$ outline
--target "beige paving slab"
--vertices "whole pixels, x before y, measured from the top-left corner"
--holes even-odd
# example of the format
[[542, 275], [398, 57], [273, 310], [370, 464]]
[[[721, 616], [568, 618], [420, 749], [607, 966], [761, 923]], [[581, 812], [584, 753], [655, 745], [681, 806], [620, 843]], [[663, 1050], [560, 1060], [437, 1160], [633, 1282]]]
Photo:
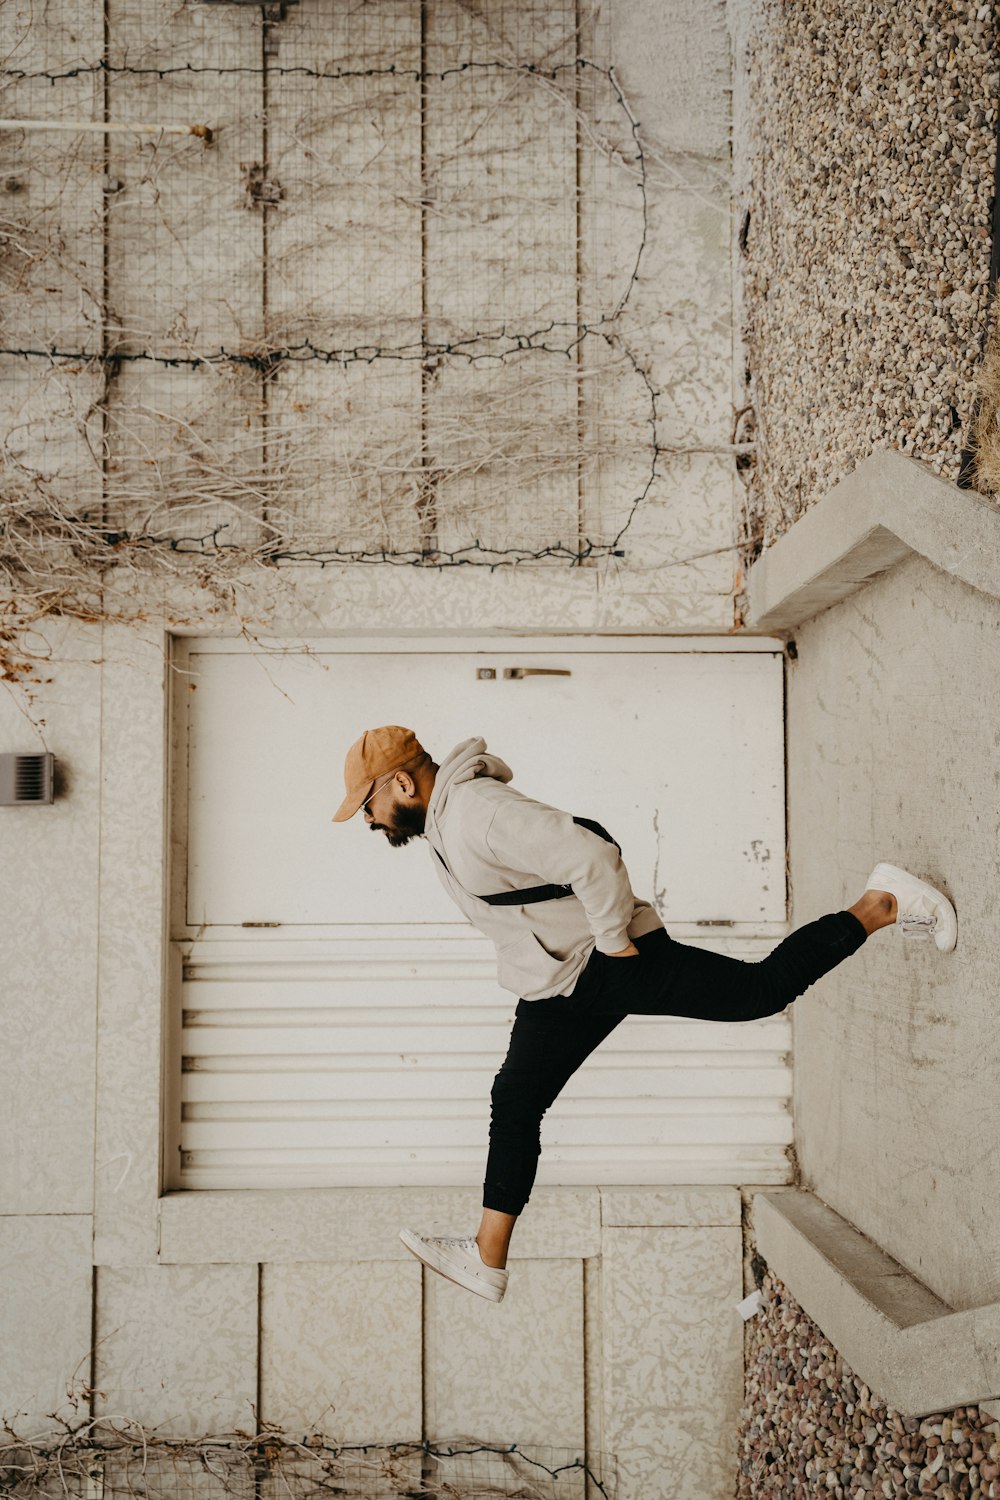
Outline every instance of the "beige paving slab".
[[99, 1415], [123, 1415], [154, 1429], [160, 1436], [178, 1438], [225, 1432], [252, 1424], [257, 1392], [258, 1325], [258, 1269], [254, 1266], [101, 1267], [97, 1274], [97, 1348], [95, 1412]]
[[502, 1443], [582, 1446], [584, 1441], [583, 1308], [583, 1269], [581, 1260], [535, 1260], [518, 1258], [510, 1260], [511, 1277], [502, 1303], [489, 1303], [429, 1271], [425, 1273], [426, 1423], [431, 1440], [461, 1436]]
[[723, 1187], [691, 1187], [662, 1190], [615, 1188], [601, 1188], [601, 1220], [605, 1230], [615, 1227], [678, 1227], [737, 1226], [741, 1223], [741, 1205], [739, 1189]]
[[735, 1305], [742, 1299], [741, 1232], [736, 1226], [711, 1228], [610, 1229], [605, 1232], [603, 1264], [604, 1408], [604, 1446], [617, 1455], [621, 1477], [620, 1500], [671, 1500], [689, 1494], [703, 1500], [730, 1500], [735, 1469], [736, 1421], [743, 1388], [742, 1322]]
[[[0, 819], [0, 883], [4, 928], [4, 1048], [8, 1063], [0, 1096], [0, 1129], [11, 1147], [0, 1156], [0, 1204], [10, 1214], [91, 1213], [93, 1206], [93, 1173], [100, 771], [100, 667], [90, 662], [57, 660], [39, 668], [32, 713], [44, 722], [44, 743], [33, 733], [13, 693], [0, 698], [0, 753], [36, 754], [50, 748], [56, 756], [54, 804], [5, 808]], [[79, 655], [87, 640], [63, 634], [59, 648]]]
[[369, 1442], [377, 1440], [418, 1440], [421, 1434], [421, 1341], [422, 1299], [421, 1266], [411, 1256], [410, 1263], [269, 1264], [261, 1267], [261, 1411], [264, 1419], [294, 1433], [323, 1433], [333, 1442]]
[[59, 1422], [76, 1423], [87, 1418], [88, 1404], [84, 1393], [90, 1377], [92, 1274], [91, 1257], [92, 1220], [89, 1215], [16, 1215], [0, 1217], [0, 1404], [0, 1417], [20, 1436], [63, 1431]]

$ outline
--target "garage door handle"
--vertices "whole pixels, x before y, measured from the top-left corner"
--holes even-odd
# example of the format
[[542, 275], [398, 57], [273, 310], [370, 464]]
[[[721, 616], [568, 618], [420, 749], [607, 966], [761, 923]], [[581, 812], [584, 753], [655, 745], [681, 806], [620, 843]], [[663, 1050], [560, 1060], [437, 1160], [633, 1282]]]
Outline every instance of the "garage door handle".
[[503, 670], [503, 679], [519, 679], [530, 676], [555, 676], [568, 677], [572, 674], [570, 669], [554, 669], [527, 667], [508, 667]]

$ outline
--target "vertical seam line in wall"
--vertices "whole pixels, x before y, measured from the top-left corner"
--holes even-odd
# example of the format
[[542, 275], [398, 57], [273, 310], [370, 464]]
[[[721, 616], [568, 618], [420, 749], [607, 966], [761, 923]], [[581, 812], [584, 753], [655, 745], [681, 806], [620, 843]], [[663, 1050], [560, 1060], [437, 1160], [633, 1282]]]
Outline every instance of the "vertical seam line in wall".
[[[580, 66], [575, 69], [574, 100], [576, 111], [574, 122], [575, 144], [575, 201], [574, 210], [575, 248], [575, 292], [574, 299], [577, 322], [575, 356], [577, 401], [577, 527], [576, 550], [582, 553], [585, 543], [584, 455], [585, 421], [583, 386], [583, 340], [580, 336], [580, 328], [583, 320], [582, 279], [583, 264], [582, 241], [583, 226], [582, 193], [583, 182], [582, 159], [583, 149], [581, 120], [582, 102], [582, 81]], [[581, 6], [578, 0], [574, 10], [576, 57], [582, 56]]]
[[[96, 910], [96, 936], [94, 984], [94, 1017], [93, 1116], [91, 1139], [91, 1337], [89, 1414], [91, 1421], [96, 1417], [97, 1269], [94, 1265], [98, 1200], [97, 1166], [100, 1048], [101, 952], [101, 921], [104, 777], [99, 774], [97, 787]], [[109, 263], [110, 251], [110, 194], [102, 194], [102, 280], [101, 343], [102, 355], [108, 352]], [[102, 402], [101, 509], [102, 525], [107, 525], [108, 469], [108, 411], [109, 363], [102, 359]], [[106, 125], [110, 119], [110, 31], [109, 0], [104, 0], [102, 7], [103, 48], [105, 65], [101, 84], [103, 121]], [[106, 621], [100, 621], [100, 656], [98, 698], [98, 755], [103, 769], [105, 699]], [[110, 131], [104, 133], [103, 166], [106, 178], [110, 171]]]
[[97, 1285], [100, 1268], [92, 1264], [91, 1271], [91, 1341], [88, 1377], [88, 1416], [92, 1423], [96, 1418], [97, 1356], [97, 1332], [98, 1328], [97, 1309]]
[[417, 541], [420, 550], [431, 550], [436, 543], [438, 524], [436, 498], [431, 502], [432, 490], [428, 449], [428, 401], [430, 374], [428, 367], [428, 335], [429, 331], [428, 292], [427, 125], [428, 111], [428, 0], [420, 0], [419, 67], [420, 76], [419, 107], [420, 250], [419, 255], [421, 344], [420, 375], [420, 490], [417, 502]]
[[786, 646], [781, 658], [782, 662], [782, 754], [784, 845], [783, 853], [785, 870], [786, 896], [786, 922], [791, 923], [793, 908], [793, 885], [791, 871], [790, 848], [791, 827], [789, 793], [789, 680], [790, 660]]
[[[587, 1261], [585, 1257], [580, 1260], [581, 1274], [580, 1293], [581, 1301], [582, 1402], [584, 1462], [589, 1467], [591, 1463], [593, 1440], [589, 1418], [590, 1374], [588, 1352]], [[589, 1487], [589, 1479], [585, 1474], [585, 1487]], [[600, 1205], [600, 1193], [598, 1199]]]
[[[745, 1187], [740, 1187], [740, 1248], [741, 1270], [741, 1290], [743, 1298], [751, 1294], [752, 1288], [748, 1285], [748, 1281], [756, 1281], [748, 1265], [748, 1245], [752, 1223], [750, 1190]], [[750, 1360], [751, 1323], [749, 1319], [743, 1321], [740, 1344], [741, 1353], [743, 1401], [746, 1401], [748, 1372]]]
[[420, 1273], [420, 1409], [421, 1440], [426, 1442], [429, 1436], [428, 1427], [427, 1373], [428, 1355], [428, 1312], [426, 1291], [429, 1272], [421, 1263], [419, 1267]]
[[[789, 679], [792, 660], [787, 643], [782, 655], [782, 747], [784, 798], [784, 858], [786, 877], [786, 923], [791, 926], [794, 909], [793, 888], [790, 853], [791, 824], [789, 786]], [[791, 1154], [785, 1152], [791, 1168], [793, 1185], [797, 1185], [801, 1179], [797, 1146], [798, 1140], [795, 1089], [795, 1031], [794, 1006], [790, 1022], [789, 1073], [792, 1132]]]
[[[102, 440], [101, 463], [101, 512], [102, 526], [106, 528], [108, 520], [110, 409], [109, 390], [111, 383], [108, 334], [110, 293], [110, 227], [112, 194], [106, 190], [102, 195], [102, 280], [101, 303], [101, 350], [102, 356], [100, 418]], [[110, 0], [104, 0], [102, 11], [104, 65], [101, 83], [103, 122], [110, 125]], [[111, 132], [105, 130], [103, 142], [103, 167], [105, 186], [109, 186], [111, 166]]]
[[[604, 1335], [603, 1230], [602, 1226], [600, 1254], [582, 1259], [585, 1307], [583, 1349], [584, 1353], [584, 1416], [585, 1458], [589, 1469], [595, 1469], [599, 1483], [595, 1483], [589, 1474], [585, 1478], [585, 1500], [595, 1500], [598, 1494], [605, 1495], [604, 1483], [614, 1480], [613, 1461], [605, 1452], [605, 1346]], [[605, 1460], [613, 1468], [611, 1473], [605, 1472]]]
[[[262, 1408], [263, 1301], [264, 1281], [264, 1264], [258, 1261], [257, 1268], [258, 1273], [257, 1294], [257, 1338], [256, 1361], [256, 1414], [257, 1430], [262, 1432], [264, 1424]], [[261, 1481], [257, 1478], [258, 1486]]]
[[[268, 491], [269, 460], [269, 378], [275, 367], [266, 363], [259, 372], [261, 418], [260, 451], [261, 470], [264, 481], [261, 511], [262, 532], [269, 520]], [[260, 28], [261, 86], [261, 134], [260, 141], [262, 178], [266, 179], [270, 169], [269, 160], [270, 137], [268, 121], [269, 97], [268, 57], [269, 21], [262, 7], [263, 23]], [[266, 197], [259, 205], [261, 232], [260, 250], [261, 254], [261, 334], [265, 351], [270, 349], [269, 308], [269, 218]]]
[[[163, 664], [162, 685], [162, 814], [161, 829], [162, 845], [160, 898], [161, 902], [159, 1091], [157, 1161], [157, 1232], [156, 1255], [160, 1258], [162, 1238], [162, 1216], [160, 1202], [174, 1167], [168, 1168], [168, 1146], [176, 1144], [171, 1134], [172, 1117], [168, 1120], [168, 1107], [174, 1103], [174, 1067], [180, 1068], [180, 1061], [175, 1059], [172, 1044], [172, 1011], [173, 1007], [171, 945], [173, 925], [172, 897], [172, 840], [174, 821], [173, 798], [173, 702], [174, 638], [168, 630], [161, 629], [159, 638]], [[181, 1109], [178, 1090], [178, 1114]]]

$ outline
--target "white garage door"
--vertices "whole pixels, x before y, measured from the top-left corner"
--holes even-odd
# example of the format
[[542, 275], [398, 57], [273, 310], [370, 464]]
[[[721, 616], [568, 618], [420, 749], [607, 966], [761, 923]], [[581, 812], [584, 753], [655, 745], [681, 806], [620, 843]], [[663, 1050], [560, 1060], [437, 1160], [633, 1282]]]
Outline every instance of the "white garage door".
[[[467, 925], [441, 888], [422, 840], [393, 851], [358, 818], [343, 826], [330, 820], [342, 796], [343, 752], [364, 728], [388, 721], [408, 725], [439, 761], [460, 741], [478, 733], [514, 770], [514, 784], [528, 795], [600, 821], [618, 838], [636, 892], [655, 902], [672, 936], [758, 959], [786, 932], [782, 658], [771, 642], [591, 640], [480, 642], [462, 645], [312, 642], [261, 650], [233, 640], [177, 640], [173, 696], [171, 1054], [167, 1061], [167, 1187], [478, 1183], [482, 1179], [492, 1078], [504, 1054], [515, 1001], [495, 984], [492, 946]], [[788, 1180], [790, 1022], [778, 1017], [745, 1026], [629, 1018], [583, 1067], [545, 1119], [540, 1183], [768, 1182]]]

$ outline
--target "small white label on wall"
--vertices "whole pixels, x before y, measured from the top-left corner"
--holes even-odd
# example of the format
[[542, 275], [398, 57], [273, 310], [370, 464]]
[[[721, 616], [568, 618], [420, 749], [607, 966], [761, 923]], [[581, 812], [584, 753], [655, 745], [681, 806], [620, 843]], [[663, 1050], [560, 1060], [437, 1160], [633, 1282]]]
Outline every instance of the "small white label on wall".
[[736, 1306], [744, 1321], [748, 1320], [758, 1312], [762, 1305], [762, 1294], [760, 1290], [756, 1290]]

